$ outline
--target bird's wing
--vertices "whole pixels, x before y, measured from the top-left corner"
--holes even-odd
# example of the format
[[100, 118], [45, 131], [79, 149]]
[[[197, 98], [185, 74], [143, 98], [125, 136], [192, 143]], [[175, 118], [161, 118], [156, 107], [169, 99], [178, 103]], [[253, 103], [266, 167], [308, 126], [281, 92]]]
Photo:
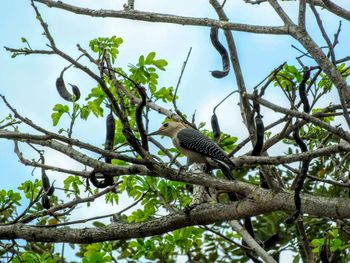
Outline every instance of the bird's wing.
[[215, 143], [207, 137], [198, 131], [190, 128], [186, 128], [179, 131], [177, 135], [179, 142], [180, 146], [186, 149], [202, 154], [206, 156], [223, 162], [229, 165], [232, 165], [232, 163], [223, 150]]

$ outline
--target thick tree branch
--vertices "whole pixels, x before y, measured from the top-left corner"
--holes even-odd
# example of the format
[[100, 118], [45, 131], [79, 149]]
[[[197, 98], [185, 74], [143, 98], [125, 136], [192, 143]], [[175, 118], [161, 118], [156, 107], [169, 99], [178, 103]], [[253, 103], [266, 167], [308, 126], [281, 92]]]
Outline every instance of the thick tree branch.
[[[254, 198], [255, 202], [248, 199], [228, 204], [204, 204], [196, 207], [188, 213], [181, 212], [139, 223], [132, 224], [126, 223], [114, 223], [106, 227], [77, 229], [69, 228], [40, 228], [33, 226], [26, 226], [22, 224], [17, 224], [0, 227], [0, 239], [16, 239], [20, 238], [29, 241], [54, 242], [85, 243], [99, 242], [109, 240], [127, 239], [131, 238], [152, 236], [161, 234], [188, 226], [199, 225], [205, 225], [228, 220], [233, 220], [275, 211], [294, 211], [293, 196], [291, 192], [287, 192], [274, 193], [254, 186], [251, 192], [250, 198]], [[346, 218], [350, 218], [350, 204], [347, 199], [318, 197], [310, 195], [302, 195], [302, 205], [304, 213], [315, 216], [322, 217], [328, 217], [341, 219]]]
[[[347, 10], [337, 5], [331, 1], [329, 0], [318, 0], [321, 1], [324, 5], [324, 7], [328, 10], [333, 13], [350, 21], [350, 11]], [[310, 1], [312, 0], [308, 0]]]
[[[328, 11], [345, 19], [350, 20], [350, 11], [347, 10], [333, 3], [332, 1], [328, 0], [306, 0], [307, 3], [312, 3], [315, 5], [319, 6], [328, 10]], [[252, 4], [260, 4], [264, 2], [266, 2], [269, 0], [243, 0], [247, 3]]]
[[121, 18], [126, 19], [143, 21], [150, 22], [156, 22], [169, 23], [183, 25], [187, 25], [211, 27], [213, 26], [225, 29], [246, 32], [265, 34], [286, 34], [288, 30], [284, 27], [261, 26], [242, 24], [236, 23], [232, 23], [225, 21], [220, 21], [208, 18], [204, 18], [186, 17], [167, 14], [154, 13], [150, 12], [145, 12], [134, 10], [125, 10], [121, 11], [109, 10], [97, 10], [85, 8], [78, 7], [73, 5], [67, 4], [61, 1], [45, 0], [33, 0], [46, 5], [49, 7], [53, 7], [61, 9], [77, 14], [85, 15], [95, 17], [104, 17]]

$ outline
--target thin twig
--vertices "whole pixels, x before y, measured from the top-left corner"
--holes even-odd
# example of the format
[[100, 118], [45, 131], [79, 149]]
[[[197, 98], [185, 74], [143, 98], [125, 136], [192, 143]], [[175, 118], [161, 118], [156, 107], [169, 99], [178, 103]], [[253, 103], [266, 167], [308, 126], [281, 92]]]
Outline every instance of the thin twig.
[[310, 2], [310, 7], [312, 11], [313, 12], [320, 30], [324, 39], [326, 42], [328, 46], [331, 58], [332, 63], [335, 65], [336, 63], [335, 55], [334, 53], [334, 49], [332, 43], [329, 38], [326, 32], [319, 14], [316, 9], [314, 5], [313, 1]]
[[214, 229], [208, 227], [208, 226], [203, 225], [203, 226], [199, 227], [213, 233], [214, 234], [231, 243], [241, 248], [246, 250], [250, 250], [253, 251], [253, 249], [247, 246], [242, 245], [230, 238], [229, 238], [226, 236], [222, 234]]
[[41, 225], [37, 225], [37, 227], [54, 227], [70, 225], [82, 223], [85, 223], [89, 221], [101, 219], [110, 217], [115, 216], [119, 217], [121, 214], [135, 206], [141, 201], [142, 201], [145, 196], [147, 192], [144, 192], [141, 197], [137, 200], [125, 208], [120, 211], [116, 213], [112, 213], [104, 215], [92, 217], [84, 219], [71, 221], [67, 222], [57, 223], [59, 224]]
[[176, 98], [179, 86], [184, 72], [190, 56], [192, 49], [192, 47], [191, 46], [188, 52], [187, 56], [184, 62], [183, 63], [182, 67], [175, 90], [174, 95], [172, 101], [174, 108], [175, 112], [179, 115], [184, 122], [194, 128], [196, 128], [192, 123], [188, 122], [186, 118], [184, 117], [182, 113], [178, 108], [176, 102]]

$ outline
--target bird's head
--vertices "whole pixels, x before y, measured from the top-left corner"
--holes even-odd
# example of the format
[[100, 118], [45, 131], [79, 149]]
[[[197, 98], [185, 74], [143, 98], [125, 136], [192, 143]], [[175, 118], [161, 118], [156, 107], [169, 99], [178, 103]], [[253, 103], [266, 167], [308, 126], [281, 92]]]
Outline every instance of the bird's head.
[[157, 135], [161, 135], [170, 137], [174, 137], [180, 129], [186, 128], [187, 127], [183, 124], [182, 123], [173, 121], [174, 122], [169, 122], [165, 123], [156, 131], [149, 134], [148, 135], [148, 136]]

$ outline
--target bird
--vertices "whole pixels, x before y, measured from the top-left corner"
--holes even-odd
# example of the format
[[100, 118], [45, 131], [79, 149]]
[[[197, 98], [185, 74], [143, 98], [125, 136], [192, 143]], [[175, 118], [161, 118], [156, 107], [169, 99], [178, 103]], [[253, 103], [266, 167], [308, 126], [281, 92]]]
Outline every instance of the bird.
[[194, 163], [203, 163], [207, 164], [213, 161], [218, 165], [227, 179], [231, 180], [235, 180], [231, 172], [231, 167], [235, 166], [234, 164], [224, 151], [222, 148], [221, 148], [214, 142], [206, 136], [197, 130], [188, 127], [184, 124], [180, 122], [174, 121], [164, 123], [157, 131], [148, 134], [148, 136], [157, 135], [161, 135], [166, 136], [171, 138], [174, 146], [182, 153], [187, 157], [187, 166], [188, 166]]

